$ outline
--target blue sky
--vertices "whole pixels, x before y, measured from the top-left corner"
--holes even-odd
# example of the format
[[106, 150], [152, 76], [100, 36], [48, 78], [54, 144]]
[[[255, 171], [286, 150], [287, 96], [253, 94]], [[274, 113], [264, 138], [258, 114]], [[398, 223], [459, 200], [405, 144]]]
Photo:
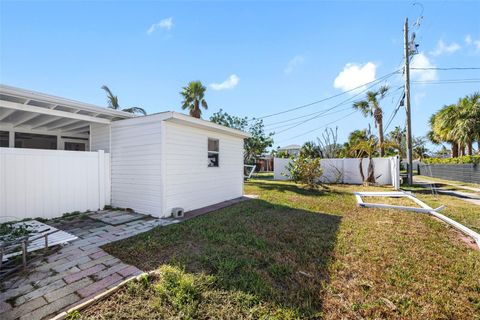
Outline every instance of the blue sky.
[[[408, 16], [412, 23], [422, 14], [421, 7], [410, 2], [214, 2], [140, 2], [86, 1], [56, 2], [0, 1], [0, 82], [11, 85], [105, 106], [107, 101], [100, 86], [106, 83], [118, 97], [122, 106], [141, 106], [151, 113], [168, 110], [181, 111], [179, 90], [191, 80], [200, 80], [209, 87], [205, 95], [210, 107], [202, 116], [207, 118], [220, 108], [239, 116], [260, 117], [319, 100], [376, 79], [397, 69], [402, 63], [404, 18]], [[480, 2], [424, 2], [423, 4], [423, 21], [416, 31], [420, 54], [414, 58], [413, 65], [423, 67], [480, 67]], [[268, 129], [276, 129], [275, 146], [312, 140], [322, 132], [323, 126], [338, 127], [340, 141], [344, 141], [350, 131], [367, 127], [371, 121], [352, 111], [349, 103], [333, 109], [331, 114], [300, 123], [308, 117], [288, 122], [284, 121], [330, 108], [359, 92], [355, 91], [331, 100], [277, 116], [264, 119]], [[480, 88], [478, 83], [446, 84], [412, 84], [413, 135], [424, 135], [428, 129], [427, 122], [430, 115], [445, 104], [454, 103], [459, 98]], [[418, 81], [480, 78], [480, 70], [465, 71], [418, 71], [411, 76]], [[401, 94], [402, 75], [387, 78], [392, 94], [383, 100], [384, 117], [387, 121]], [[404, 124], [404, 112], [401, 108], [389, 128]]]

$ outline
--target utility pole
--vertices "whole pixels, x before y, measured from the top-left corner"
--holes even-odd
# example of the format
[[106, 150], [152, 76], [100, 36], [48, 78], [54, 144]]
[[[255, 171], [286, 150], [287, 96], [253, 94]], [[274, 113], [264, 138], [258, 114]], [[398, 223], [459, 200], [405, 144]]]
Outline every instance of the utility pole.
[[405, 97], [406, 119], [406, 131], [407, 153], [407, 160], [408, 164], [407, 173], [407, 183], [412, 186], [413, 182], [413, 171], [412, 148], [412, 143], [411, 120], [410, 92], [410, 68], [409, 63], [410, 51], [410, 47], [408, 29], [408, 18], [406, 18], [404, 28], [404, 52], [405, 60], [404, 64], [405, 84]]

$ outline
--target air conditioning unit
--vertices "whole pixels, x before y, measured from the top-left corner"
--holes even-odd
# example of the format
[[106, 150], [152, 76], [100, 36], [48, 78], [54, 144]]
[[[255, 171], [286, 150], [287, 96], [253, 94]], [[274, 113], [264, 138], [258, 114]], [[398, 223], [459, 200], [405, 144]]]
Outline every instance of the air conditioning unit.
[[172, 217], [175, 218], [183, 218], [184, 216], [184, 209], [182, 208], [176, 207], [178, 208], [173, 208], [172, 211]]

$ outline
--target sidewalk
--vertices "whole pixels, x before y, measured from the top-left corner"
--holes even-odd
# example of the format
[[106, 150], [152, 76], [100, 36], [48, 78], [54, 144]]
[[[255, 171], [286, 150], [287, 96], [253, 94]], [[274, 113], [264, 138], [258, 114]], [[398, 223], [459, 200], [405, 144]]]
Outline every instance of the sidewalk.
[[[442, 181], [442, 182], [431, 180], [427, 178], [423, 177], [414, 177], [414, 183], [421, 185], [428, 185], [436, 192], [442, 194], [453, 196], [474, 204], [480, 206], [480, 188], [478, 188], [467, 186], [459, 185], [452, 182]], [[450, 186], [453, 186], [458, 189], [462, 189], [472, 191], [475, 193], [470, 193], [453, 190], [445, 190], [440, 187], [435, 187], [436, 184], [442, 184]]]
[[142, 271], [133, 266], [126, 264], [104, 251], [99, 247], [105, 244], [130, 237], [149, 230], [157, 226], [162, 226], [177, 222], [172, 220], [161, 219], [139, 220], [115, 226], [91, 219], [63, 222], [61, 226], [54, 226], [77, 236], [80, 238], [40, 261], [33, 262], [29, 267], [28, 274], [24, 273], [9, 279], [3, 283], [0, 294], [0, 319], [4, 320], [17, 319], [26, 319], [30, 320], [41, 319], [58, 314], [59, 312], [79, 304], [100, 293], [118, 284], [128, 277], [142, 273]]

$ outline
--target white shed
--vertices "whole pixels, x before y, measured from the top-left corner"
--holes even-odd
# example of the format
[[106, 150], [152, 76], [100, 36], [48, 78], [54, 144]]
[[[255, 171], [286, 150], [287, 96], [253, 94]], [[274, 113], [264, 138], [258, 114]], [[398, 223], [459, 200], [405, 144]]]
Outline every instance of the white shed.
[[[159, 217], [166, 217], [171, 215], [172, 208], [179, 207], [189, 211], [243, 196], [243, 139], [249, 137], [247, 133], [175, 112], [163, 112], [157, 114], [112, 122], [109, 127], [91, 125], [91, 151], [101, 149], [111, 153], [111, 173], [112, 185], [111, 202], [113, 206], [133, 209], [138, 212], [149, 214]], [[109, 140], [111, 145], [105, 145]]]
[[100, 209], [107, 205], [133, 209], [138, 212], [160, 217], [170, 216], [172, 208], [179, 207], [189, 211], [236, 198], [243, 195], [243, 141], [249, 134], [210, 122], [174, 112], [166, 112], [145, 116], [137, 116], [124, 112], [95, 106], [85, 103], [0, 84], [0, 220], [6, 218], [11, 220], [36, 217], [53, 218], [68, 212]]

